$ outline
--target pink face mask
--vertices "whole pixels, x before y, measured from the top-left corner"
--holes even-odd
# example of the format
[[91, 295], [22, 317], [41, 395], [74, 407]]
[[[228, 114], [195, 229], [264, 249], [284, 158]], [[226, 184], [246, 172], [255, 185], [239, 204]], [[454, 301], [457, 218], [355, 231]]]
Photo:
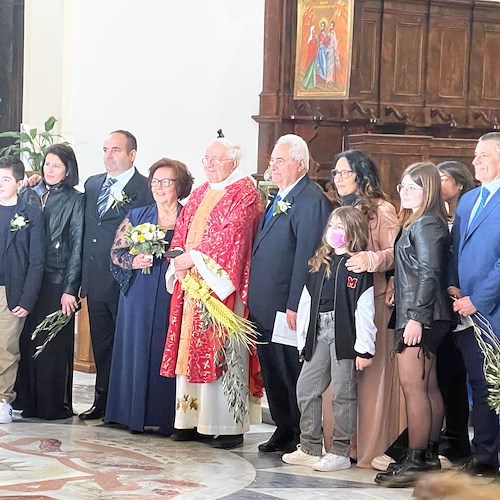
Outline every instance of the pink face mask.
[[345, 232], [341, 230], [336, 230], [332, 228], [328, 228], [326, 235], [326, 240], [331, 247], [336, 248], [340, 248], [346, 246], [345, 236]]

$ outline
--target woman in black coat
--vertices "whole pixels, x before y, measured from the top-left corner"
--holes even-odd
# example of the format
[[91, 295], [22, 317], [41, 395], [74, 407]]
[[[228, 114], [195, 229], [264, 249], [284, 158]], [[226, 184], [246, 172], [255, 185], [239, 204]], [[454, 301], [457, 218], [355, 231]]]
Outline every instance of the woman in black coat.
[[72, 389], [74, 342], [74, 317], [47, 345], [42, 353], [36, 359], [32, 359], [37, 346], [41, 345], [47, 336], [46, 332], [39, 334], [35, 340], [31, 341], [31, 335], [35, 328], [47, 315], [60, 309], [67, 315], [73, 314], [78, 308], [78, 296], [81, 282], [82, 244], [84, 220], [84, 195], [73, 187], [78, 183], [78, 166], [74, 151], [69, 145], [57, 144], [48, 148], [45, 153], [41, 182], [35, 187], [24, 190], [20, 195], [28, 202], [41, 207], [45, 218], [47, 251], [44, 274], [40, 295], [34, 310], [28, 317], [23, 330], [20, 341], [21, 358], [16, 385], [17, 398], [14, 403], [14, 408], [23, 410], [22, 417], [35, 417], [50, 420], [67, 418], [73, 416], [72, 401]]

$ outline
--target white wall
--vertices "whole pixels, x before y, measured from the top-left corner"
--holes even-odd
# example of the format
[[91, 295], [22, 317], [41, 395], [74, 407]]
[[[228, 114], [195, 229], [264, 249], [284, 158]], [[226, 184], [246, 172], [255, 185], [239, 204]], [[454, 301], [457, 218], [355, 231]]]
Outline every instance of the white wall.
[[164, 0], [26, 0], [24, 123], [39, 126], [52, 113], [60, 119], [61, 131], [75, 147], [83, 179], [103, 170], [101, 155], [103, 138], [111, 131], [118, 128], [129, 129], [138, 139], [137, 167], [144, 173], [151, 164], [164, 155], [183, 161], [189, 166], [199, 183], [204, 180], [200, 161], [207, 143], [216, 136], [216, 130], [222, 127], [226, 136], [239, 143], [243, 149], [242, 168], [249, 173], [256, 172], [258, 127], [250, 116], [258, 113], [258, 98], [262, 85], [264, 0], [192, 0], [185, 2]]

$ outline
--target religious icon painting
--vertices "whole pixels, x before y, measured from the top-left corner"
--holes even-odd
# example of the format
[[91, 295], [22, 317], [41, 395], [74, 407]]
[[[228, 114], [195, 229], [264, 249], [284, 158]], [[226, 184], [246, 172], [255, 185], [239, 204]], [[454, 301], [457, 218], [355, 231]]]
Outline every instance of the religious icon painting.
[[346, 99], [349, 95], [352, 43], [354, 0], [297, 0], [297, 29], [294, 95], [294, 99]]

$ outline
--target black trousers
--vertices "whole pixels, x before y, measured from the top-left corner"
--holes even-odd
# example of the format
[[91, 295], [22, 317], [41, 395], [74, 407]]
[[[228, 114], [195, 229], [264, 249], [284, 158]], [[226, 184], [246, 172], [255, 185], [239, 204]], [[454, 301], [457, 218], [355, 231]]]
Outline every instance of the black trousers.
[[[445, 456], [453, 462], [462, 462], [471, 455], [471, 451], [468, 432], [469, 407], [466, 383], [467, 375], [462, 354], [457, 344], [458, 334], [450, 332], [445, 337], [437, 352], [436, 363], [438, 385], [443, 397], [445, 410], [445, 428], [441, 435], [439, 447], [440, 454]], [[473, 335], [472, 330], [464, 330]]]
[[114, 337], [119, 296], [111, 293], [106, 300], [94, 299], [90, 293], [87, 297], [92, 346], [96, 368], [96, 380], [94, 405], [98, 408], [104, 410], [106, 406], [113, 348]]
[[299, 360], [298, 350], [294, 347], [268, 342], [257, 345], [257, 349], [267, 398], [271, 415], [277, 427], [274, 436], [278, 439], [286, 441], [299, 441], [300, 433], [300, 414], [297, 403], [296, 386], [301, 367]]

